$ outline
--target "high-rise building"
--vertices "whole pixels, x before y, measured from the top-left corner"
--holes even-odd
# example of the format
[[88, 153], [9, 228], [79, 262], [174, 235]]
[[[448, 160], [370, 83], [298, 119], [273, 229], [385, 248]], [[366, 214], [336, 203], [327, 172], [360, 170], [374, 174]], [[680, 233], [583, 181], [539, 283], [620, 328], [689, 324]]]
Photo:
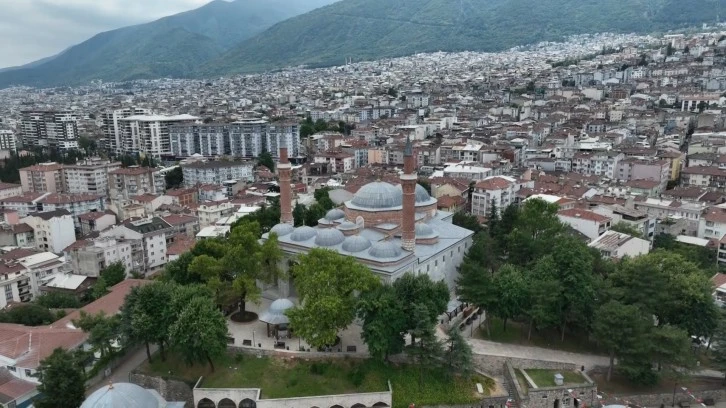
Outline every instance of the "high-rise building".
[[199, 154], [206, 157], [229, 155], [242, 158], [256, 158], [264, 151], [268, 151], [275, 158], [280, 158], [280, 148], [287, 148], [290, 155], [296, 157], [300, 155], [300, 137], [298, 124], [293, 122], [289, 123], [278, 122], [269, 124], [266, 120], [251, 119], [229, 124], [200, 124], [169, 126], [171, 154], [177, 157], [189, 157], [195, 154]]
[[79, 133], [78, 124], [78, 119], [75, 113], [68, 111], [36, 110], [21, 111], [21, 138], [23, 147], [28, 148], [38, 147], [65, 150], [74, 149], [78, 148], [77, 138]]
[[106, 196], [109, 192], [108, 185], [108, 173], [121, 168], [121, 162], [113, 162], [97, 158], [92, 158], [72, 165], [64, 165], [62, 170], [64, 182], [64, 192], [73, 194], [82, 193], [86, 193], [97, 194]]
[[254, 181], [254, 169], [255, 163], [251, 161], [241, 161], [237, 162], [223, 161], [199, 161], [183, 165], [182, 164], [184, 183], [188, 187], [204, 184], [213, 184], [220, 185], [225, 182], [233, 180], [237, 181], [242, 180], [248, 182]]
[[151, 115], [151, 110], [142, 108], [132, 107], [128, 108], [118, 109], [106, 112], [102, 115], [103, 124], [103, 128], [105, 139], [105, 145], [108, 151], [123, 154], [122, 145], [122, 140], [124, 132], [131, 132], [127, 129], [131, 122], [123, 122], [120, 120], [131, 116], [144, 115]]
[[13, 131], [5, 129], [0, 129], [0, 150], [4, 150], [16, 152], [17, 148], [17, 143], [15, 135]]
[[120, 142], [120, 147], [116, 149], [118, 153], [139, 154], [151, 157], [158, 158], [163, 155], [171, 155], [171, 149], [169, 127], [174, 125], [189, 124], [194, 124], [199, 118], [189, 115], [182, 115], [169, 116], [157, 115], [135, 115], [119, 119], [122, 127], [122, 132]]

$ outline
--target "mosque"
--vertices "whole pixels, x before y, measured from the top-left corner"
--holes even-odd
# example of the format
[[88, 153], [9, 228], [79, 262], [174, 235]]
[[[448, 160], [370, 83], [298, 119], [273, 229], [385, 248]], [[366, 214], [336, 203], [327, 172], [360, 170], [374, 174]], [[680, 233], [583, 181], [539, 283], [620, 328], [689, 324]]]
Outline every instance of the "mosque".
[[[331, 209], [319, 222], [317, 227], [303, 226], [294, 228], [292, 213], [291, 169], [285, 149], [281, 149], [281, 158], [278, 168], [280, 176], [281, 222], [269, 231], [277, 234], [280, 246], [289, 260], [314, 248], [327, 248], [344, 255], [352, 256], [367, 266], [385, 282], [393, 282], [406, 273], [426, 274], [436, 281], [444, 280], [453, 292], [457, 275], [457, 270], [473, 240], [473, 232], [452, 224], [453, 214], [437, 210], [437, 200], [429, 195], [425, 188], [417, 184], [412, 147], [408, 140], [404, 154], [404, 171], [400, 178], [400, 186], [378, 181], [364, 185], [340, 208]], [[286, 297], [294, 290], [288, 282], [282, 282], [278, 287], [281, 296]], [[264, 234], [263, 240], [268, 238], [270, 234]]]
[[115, 383], [102, 387], [94, 392], [82, 403], [81, 408], [127, 408], [131, 407], [138, 408], [184, 408], [186, 403], [184, 401], [176, 402], [168, 402], [156, 391], [152, 389], [145, 389], [137, 385], [129, 383]]

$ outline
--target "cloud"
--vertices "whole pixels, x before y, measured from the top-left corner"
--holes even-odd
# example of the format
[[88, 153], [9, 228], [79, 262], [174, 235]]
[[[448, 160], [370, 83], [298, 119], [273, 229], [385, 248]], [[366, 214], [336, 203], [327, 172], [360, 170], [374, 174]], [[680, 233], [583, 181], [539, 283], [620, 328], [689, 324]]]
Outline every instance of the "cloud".
[[0, 0], [0, 67], [4, 67], [20, 65], [53, 55], [71, 46], [82, 42], [98, 33], [129, 25], [147, 22], [169, 15], [199, 7], [211, 0]]

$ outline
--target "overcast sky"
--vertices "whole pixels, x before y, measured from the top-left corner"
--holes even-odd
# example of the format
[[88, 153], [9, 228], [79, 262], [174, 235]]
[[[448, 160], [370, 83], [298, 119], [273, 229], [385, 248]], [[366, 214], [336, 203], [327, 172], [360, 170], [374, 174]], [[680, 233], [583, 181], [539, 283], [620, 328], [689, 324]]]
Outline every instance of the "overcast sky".
[[0, 0], [0, 68], [20, 65], [53, 55], [71, 46], [84, 41], [97, 33], [133, 24], [147, 22], [169, 15], [199, 7], [211, 0]]

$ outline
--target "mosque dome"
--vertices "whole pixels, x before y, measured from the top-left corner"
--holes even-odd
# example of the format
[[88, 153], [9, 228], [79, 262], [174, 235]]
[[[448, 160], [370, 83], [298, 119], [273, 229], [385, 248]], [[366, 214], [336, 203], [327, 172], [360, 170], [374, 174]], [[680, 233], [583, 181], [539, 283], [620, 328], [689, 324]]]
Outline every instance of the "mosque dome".
[[379, 181], [367, 184], [360, 188], [351, 201], [355, 206], [367, 209], [382, 209], [402, 206], [402, 191], [398, 188], [388, 183]]
[[339, 220], [345, 218], [345, 212], [342, 210], [338, 208], [334, 208], [334, 209], [329, 210], [325, 216], [325, 219], [329, 221], [334, 221]]
[[345, 237], [341, 231], [331, 228], [326, 229], [322, 229], [318, 232], [315, 240], [315, 244], [319, 246], [325, 247], [329, 247], [337, 245], [342, 243], [345, 239]]
[[137, 385], [129, 383], [116, 383], [102, 387], [91, 394], [82, 404], [80, 408], [125, 408], [129, 407], [142, 408], [158, 408], [160, 404], [159, 399], [154, 396], [151, 392]]
[[416, 184], [415, 191], [415, 199], [416, 203], [423, 203], [428, 202], [431, 198], [430, 194], [428, 192], [422, 185], [418, 184]]
[[350, 231], [358, 229], [359, 227], [358, 225], [352, 222], [349, 221], [345, 221], [343, 222], [337, 226], [337, 229], [343, 231]]
[[383, 241], [375, 244], [370, 248], [369, 253], [372, 257], [383, 259], [391, 258], [395, 258], [399, 257], [402, 253], [401, 247], [393, 242], [389, 241]]
[[415, 236], [418, 238], [434, 238], [438, 236], [432, 227], [424, 223], [417, 223], [415, 226]]
[[292, 225], [284, 223], [282, 223], [274, 226], [270, 231], [271, 233], [275, 233], [279, 236], [285, 236], [290, 234], [294, 231], [294, 227]]
[[346, 238], [342, 245], [342, 250], [353, 253], [361, 252], [371, 247], [371, 242], [366, 238], [358, 235], [354, 235]]
[[307, 226], [302, 226], [297, 228], [292, 232], [291, 239], [294, 241], [299, 242], [308, 240], [316, 236], [317, 232], [314, 228]]

